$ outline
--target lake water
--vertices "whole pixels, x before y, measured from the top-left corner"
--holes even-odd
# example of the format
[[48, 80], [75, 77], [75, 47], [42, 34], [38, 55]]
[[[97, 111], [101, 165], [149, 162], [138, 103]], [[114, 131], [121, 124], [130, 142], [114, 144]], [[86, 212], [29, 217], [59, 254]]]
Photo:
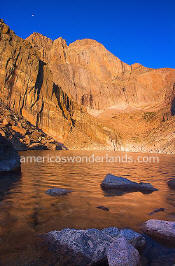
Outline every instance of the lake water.
[[[134, 162], [122, 162], [127, 157], [125, 153], [108, 152], [66, 151], [28, 151], [26, 152], [20, 152], [20, 156], [43, 156], [46, 158], [64, 158], [68, 156], [76, 156], [76, 160], [80, 162], [80, 156], [91, 158], [91, 163], [84, 162], [70, 163], [61, 162], [52, 163], [45, 159], [45, 163], [38, 162], [26, 163], [22, 163], [22, 177], [18, 180], [9, 184], [5, 191], [1, 190], [0, 213], [0, 258], [3, 262], [4, 257], [13, 257], [14, 253], [21, 253], [25, 250], [26, 240], [35, 235], [53, 230], [59, 230], [63, 228], [102, 228], [112, 226], [116, 226], [121, 228], [128, 227], [138, 231], [140, 230], [140, 225], [145, 221], [152, 218], [170, 220], [175, 220], [175, 191], [169, 189], [167, 185], [167, 180], [172, 177], [175, 177], [175, 156], [169, 155], [153, 155], [132, 153], [128, 153], [127, 156], [132, 156]], [[107, 173], [125, 177], [137, 182], [149, 182], [160, 190], [149, 194], [144, 194], [137, 192], [114, 195], [104, 193], [100, 186], [100, 184]], [[58, 187], [71, 189], [72, 193], [58, 197], [54, 197], [45, 193], [46, 190], [53, 187]], [[144, 163], [137, 161], [138, 156], [159, 156], [159, 163], [155, 162]], [[120, 156], [121, 162], [113, 162], [105, 161], [92, 163], [93, 158], [97, 158], [101, 161], [102, 156], [109, 159]], [[165, 211], [157, 213], [151, 216], [148, 214], [157, 208], [165, 208]], [[109, 208], [109, 211], [104, 211], [95, 207], [100, 205]], [[8, 264], [4, 258], [4, 263]]]

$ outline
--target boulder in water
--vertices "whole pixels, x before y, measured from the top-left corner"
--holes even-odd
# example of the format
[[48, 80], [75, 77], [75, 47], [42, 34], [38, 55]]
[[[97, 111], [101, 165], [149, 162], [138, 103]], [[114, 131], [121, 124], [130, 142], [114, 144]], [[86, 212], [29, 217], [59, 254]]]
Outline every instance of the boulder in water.
[[145, 233], [152, 237], [157, 239], [160, 240], [164, 241], [175, 246], [175, 221], [168, 221], [160, 220], [150, 219], [143, 224], [142, 228], [144, 232]]
[[65, 195], [72, 192], [72, 191], [67, 189], [61, 188], [51, 188], [53, 189], [48, 189], [46, 192], [46, 194], [48, 194], [52, 196], [58, 196]]
[[147, 193], [155, 191], [159, 190], [155, 188], [149, 183], [142, 183], [144, 182], [137, 183], [129, 180], [129, 179], [112, 175], [111, 174], [107, 174], [105, 178], [102, 182], [101, 185], [102, 189], [107, 190], [114, 190], [131, 191], [139, 191]]
[[21, 171], [20, 162], [20, 157], [17, 152], [14, 148], [12, 144], [0, 134], [0, 175], [4, 174], [13, 173], [13, 172], [16, 173]]

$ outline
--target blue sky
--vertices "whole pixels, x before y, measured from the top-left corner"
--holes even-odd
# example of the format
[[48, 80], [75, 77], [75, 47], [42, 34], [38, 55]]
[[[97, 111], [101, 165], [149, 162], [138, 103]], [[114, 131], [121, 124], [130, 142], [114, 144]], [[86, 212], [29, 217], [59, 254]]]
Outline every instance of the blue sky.
[[112, 0], [93, 0], [84, 1], [82, 0], [58, 0], [42, 1], [38, 0], [22, 1], [7, 0], [9, 1], [2, 1], [0, 7], [0, 18], [3, 18], [6, 22], [20, 37], [25, 38], [34, 32], [39, 32], [48, 37], [55, 39], [61, 36], [66, 40], [68, 44], [78, 39], [89, 38], [94, 39], [100, 42], [110, 51], [126, 63], [130, 64], [138, 62], [146, 66], [155, 68], [164, 67], [168, 67], [175, 68], [175, 0], [129, 0], [118, 1]]

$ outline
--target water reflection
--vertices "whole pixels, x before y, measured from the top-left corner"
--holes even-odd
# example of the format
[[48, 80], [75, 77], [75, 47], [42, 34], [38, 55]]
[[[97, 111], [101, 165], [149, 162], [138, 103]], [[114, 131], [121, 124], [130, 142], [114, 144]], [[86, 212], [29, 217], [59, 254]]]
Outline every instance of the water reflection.
[[[138, 190], [130, 189], [131, 190], [127, 189], [129, 190], [124, 189], [126, 190], [113, 189], [109, 190], [111, 189], [104, 191], [106, 190], [101, 189], [103, 190], [103, 195], [107, 197], [121, 196], [126, 194], [131, 193], [138, 192]], [[140, 191], [140, 193], [145, 194], [151, 194], [155, 191]]]
[[[58, 230], [66, 227], [73, 228], [102, 228], [111, 226], [124, 227], [129, 227], [138, 231], [142, 223], [150, 218], [149, 213], [158, 208], [165, 208], [165, 212], [160, 212], [153, 214], [151, 218], [170, 220], [175, 220], [175, 216], [169, 214], [174, 213], [175, 199], [175, 191], [170, 190], [166, 183], [169, 178], [175, 176], [175, 156], [160, 155], [160, 163], [155, 164], [137, 163], [89, 163], [85, 164], [79, 163], [31, 163], [22, 165], [22, 178], [8, 185], [6, 190], [1, 184], [0, 219], [0, 237], [3, 241], [3, 252], [10, 252], [16, 244], [16, 238], [19, 242], [19, 250], [23, 249], [26, 243], [26, 239], [34, 235], [56, 229]], [[100, 184], [108, 172], [115, 175], [126, 177], [135, 182], [148, 182], [160, 190], [150, 194], [144, 194], [140, 192], [124, 193], [108, 194], [102, 190]], [[91, 154], [90, 152], [54, 151], [56, 152], [44, 151], [29, 151], [21, 153], [21, 155], [39, 155], [41, 156], [52, 155], [66, 156]], [[51, 197], [45, 193], [46, 190], [56, 186], [72, 190], [73, 192], [60, 197]], [[104, 206], [110, 209], [108, 212], [103, 211], [96, 206]], [[103, 155], [103, 152], [96, 152], [95, 155]], [[139, 154], [131, 155], [135, 157]]]
[[7, 174], [1, 174], [0, 177], [0, 201], [2, 201], [6, 194], [9, 193], [12, 188], [12, 187], [16, 185], [17, 186], [21, 177], [21, 173], [9, 173]]

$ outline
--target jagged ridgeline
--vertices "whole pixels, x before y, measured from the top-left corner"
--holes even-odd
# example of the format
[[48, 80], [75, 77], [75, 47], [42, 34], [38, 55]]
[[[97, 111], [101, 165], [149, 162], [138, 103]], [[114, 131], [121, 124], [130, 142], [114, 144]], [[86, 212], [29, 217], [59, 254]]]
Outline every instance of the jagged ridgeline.
[[102, 145], [111, 146], [111, 140], [116, 138], [112, 130], [105, 127], [87, 113], [85, 107], [79, 105], [59, 86], [59, 82], [54, 83], [52, 73], [49, 69], [46, 62], [42, 62], [40, 52], [27, 41], [15, 35], [1, 18], [0, 23], [0, 92], [1, 102], [6, 106], [29, 121], [32, 124], [36, 126], [59, 141], [63, 142], [71, 148], [83, 147], [93, 145]]

